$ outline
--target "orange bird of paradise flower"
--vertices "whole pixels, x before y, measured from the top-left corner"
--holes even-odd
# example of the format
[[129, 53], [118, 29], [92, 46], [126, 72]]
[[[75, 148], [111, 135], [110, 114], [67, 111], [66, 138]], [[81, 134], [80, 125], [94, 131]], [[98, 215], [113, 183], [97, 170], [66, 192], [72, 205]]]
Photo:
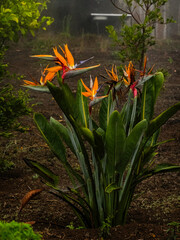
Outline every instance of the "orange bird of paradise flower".
[[[130, 88], [133, 92], [135, 98], [137, 95], [137, 88], [136, 88], [139, 82], [141, 82], [146, 73], [146, 67], [147, 61], [147, 57], [145, 57], [144, 62], [144, 66], [143, 71], [136, 70], [133, 65], [131, 61], [129, 63], [128, 67], [125, 66], [124, 76], [126, 77], [126, 79], [124, 78], [123, 79], [126, 86], [130, 86]], [[137, 80], [135, 80], [135, 71], [136, 71], [140, 72], [140, 76], [141, 78]], [[153, 67], [148, 71], [147, 75], [151, 75], [150, 74], [154, 66], [153, 64]]]
[[93, 85], [93, 81], [91, 77], [90, 78], [90, 88], [87, 87], [84, 83], [82, 79], [81, 80], [82, 83], [87, 92], [82, 92], [82, 94], [86, 97], [90, 98], [89, 109], [90, 114], [91, 114], [91, 110], [93, 105], [94, 105], [100, 101], [104, 98], [108, 96], [107, 95], [103, 96], [97, 97], [97, 95], [101, 87], [102, 86], [98, 87], [98, 80], [96, 76], [94, 82], [94, 83]]
[[135, 69], [131, 61], [130, 60], [128, 67], [125, 66], [124, 75], [126, 78], [123, 78], [125, 85], [128, 86], [134, 83], [135, 81]]
[[140, 76], [142, 77], [146, 75], [150, 75], [155, 65], [152, 66], [150, 70], [146, 73], [147, 57], [145, 55], [144, 62], [143, 71], [137, 70], [136, 71], [140, 72]]
[[55, 62], [58, 66], [55, 66], [50, 68], [46, 68], [47, 71], [52, 72], [57, 72], [63, 70], [62, 77], [63, 80], [67, 78], [73, 77], [80, 74], [100, 66], [100, 64], [93, 66], [82, 68], [78, 68], [79, 66], [93, 58], [93, 57], [90, 58], [86, 60], [82, 61], [78, 64], [75, 64], [74, 62], [74, 58], [69, 49], [67, 44], [65, 44], [64, 46], [64, 50], [61, 46], [59, 46], [64, 55], [63, 57], [58, 51], [56, 47], [54, 48], [53, 49], [55, 56], [49, 55], [33, 55], [32, 57], [42, 58], [43, 59], [47, 60], [51, 60]]
[[110, 78], [113, 82], [117, 83], [118, 81], [117, 67], [114, 65], [112, 65], [112, 70], [111, 71], [107, 69], [106, 70], [105, 68], [106, 72]]
[[135, 81], [135, 69], [131, 61], [130, 60], [128, 67], [125, 66], [124, 76], [127, 78], [123, 78], [124, 82], [126, 86], [130, 86], [131, 91], [132, 90], [134, 97], [138, 96], [137, 95], [137, 91], [136, 86], [138, 82], [139, 81]]
[[48, 81], [52, 81], [56, 74], [56, 72], [48, 72], [46, 75], [46, 69], [44, 69], [44, 70], [41, 74], [41, 76], [39, 82], [35, 80], [32, 76], [31, 79], [34, 81], [23, 80], [25, 84], [23, 85], [28, 86], [45, 86], [47, 82]]

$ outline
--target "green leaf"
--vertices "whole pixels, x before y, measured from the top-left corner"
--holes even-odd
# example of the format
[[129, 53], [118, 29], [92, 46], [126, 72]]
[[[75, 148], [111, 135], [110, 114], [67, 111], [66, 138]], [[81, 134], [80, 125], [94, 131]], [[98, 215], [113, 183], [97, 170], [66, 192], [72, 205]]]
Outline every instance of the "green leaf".
[[141, 119], [146, 119], [149, 121], [153, 118], [154, 110], [154, 108], [156, 101], [164, 82], [164, 77], [162, 73], [160, 72], [158, 73], [157, 73], [152, 77], [146, 81], [143, 88], [142, 97], [142, 104], [141, 115]]
[[179, 109], [180, 111], [180, 102], [178, 103], [177, 103], [166, 110], [150, 122], [150, 123], [146, 132], [146, 140], [148, 140], [160, 127], [166, 123], [168, 119], [174, 115]]
[[180, 171], [180, 166], [175, 165], [167, 163], [162, 163], [164, 164], [158, 164], [152, 171], [153, 174], [161, 173], [165, 172], [176, 171]]
[[118, 112], [119, 111], [114, 111], [111, 115], [109, 121], [106, 132], [106, 145], [105, 145], [107, 153], [107, 163], [106, 170], [107, 168], [107, 173], [111, 178], [115, 173], [115, 166], [118, 164], [120, 164], [120, 161], [122, 157], [124, 147], [125, 137], [126, 137], [125, 134], [124, 126], [120, 115]]
[[124, 150], [122, 158], [122, 160], [119, 164], [119, 171], [122, 172], [124, 171], [128, 163], [131, 163], [131, 167], [133, 164], [133, 162], [136, 157], [136, 154], [140, 145], [142, 138], [147, 127], [147, 120], [145, 119], [136, 124], [132, 131], [130, 135], [126, 138], [124, 146]]
[[99, 129], [93, 131], [95, 146], [94, 145], [94, 150], [98, 155], [100, 159], [104, 159], [103, 158], [105, 154], [105, 149], [104, 136], [101, 131], [102, 130], [103, 132], [102, 128], [100, 131], [100, 128], [97, 128]]
[[74, 183], [73, 176], [75, 176], [78, 181], [83, 184], [84, 184], [84, 182], [81, 176], [76, 173], [68, 162], [66, 158], [66, 153], [65, 148], [58, 133], [57, 132], [53, 127], [42, 114], [38, 113], [35, 113], [34, 116], [34, 120], [37, 125], [38, 128], [42, 135], [52, 151], [62, 163], [67, 171], [70, 177], [72, 182]]
[[63, 141], [64, 141], [71, 150], [74, 154], [75, 152], [74, 148], [73, 146], [69, 135], [68, 130], [65, 126], [58, 121], [56, 120], [52, 117], [50, 119], [50, 123], [53, 128], [54, 128], [61, 139]]
[[29, 89], [38, 91], [47, 93], [51, 93], [50, 92], [47, 86], [29, 86], [23, 85], [23, 87], [25, 87]]
[[60, 86], [61, 87], [56, 87], [55, 85], [48, 81], [47, 84], [48, 87], [52, 95], [59, 106], [60, 108], [66, 116], [69, 121], [71, 122], [71, 117], [76, 118], [75, 114], [76, 106], [76, 102], [72, 92], [67, 84], [63, 84], [59, 82]]
[[11, 14], [9, 17], [11, 21], [13, 21], [17, 23], [19, 22], [19, 21], [18, 17], [14, 14]]
[[67, 163], [65, 152], [65, 148], [61, 140], [61, 139], [54, 128], [53, 128], [47, 120], [43, 115], [39, 113], [35, 113], [34, 116], [34, 120], [37, 125], [38, 128], [42, 135], [46, 141], [50, 148], [53, 152], [58, 158], [59, 159], [65, 164]]
[[94, 146], [94, 137], [92, 131], [90, 129], [83, 127], [81, 128], [81, 132], [84, 138], [93, 146]]
[[158, 72], [158, 74], [157, 72], [152, 80], [154, 85], [155, 93], [155, 102], [157, 98], [158, 97], [161, 90], [163, 86], [164, 82], [164, 76], [162, 72]]
[[76, 95], [76, 102], [77, 108], [76, 108], [77, 110], [78, 120], [80, 120], [81, 125], [87, 128], [88, 127], [89, 115], [88, 104], [88, 100], [85, 96], [84, 97], [82, 93], [84, 90], [84, 88], [81, 81], [79, 79], [78, 83], [78, 87]]
[[105, 132], [109, 121], [110, 116], [114, 109], [113, 99], [112, 97], [112, 93], [111, 90], [108, 96], [108, 97], [103, 99], [102, 102], [99, 114], [99, 124], [101, 128], [102, 128]]
[[113, 192], [114, 191], [116, 191], [122, 189], [122, 188], [118, 186], [114, 183], [109, 184], [105, 189], [105, 192], [109, 194]]
[[175, 165], [168, 163], [164, 163], [156, 165], [153, 169], [145, 171], [140, 177], [141, 178], [137, 179], [138, 184], [140, 182], [141, 182], [146, 179], [156, 174], [169, 172], [180, 171], [180, 166]]
[[40, 176], [43, 178], [50, 184], [54, 187], [58, 187], [57, 186], [59, 182], [59, 177], [57, 176], [50, 170], [46, 167], [39, 163], [35, 161], [27, 159], [28, 158], [23, 158], [23, 159], [28, 166], [35, 172]]

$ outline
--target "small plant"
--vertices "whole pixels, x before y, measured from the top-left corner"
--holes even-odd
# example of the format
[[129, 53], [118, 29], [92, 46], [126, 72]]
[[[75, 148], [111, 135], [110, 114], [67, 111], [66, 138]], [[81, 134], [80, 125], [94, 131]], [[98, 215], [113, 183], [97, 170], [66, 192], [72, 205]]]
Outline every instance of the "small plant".
[[85, 227], [79, 226], [80, 227], [75, 227], [73, 222], [70, 222], [70, 224], [66, 226], [68, 228], [72, 230], [75, 229], [83, 229]]
[[168, 240], [176, 240], [177, 238], [177, 234], [179, 234], [180, 232], [180, 223], [178, 222], [173, 222], [166, 224], [169, 226], [169, 230], [168, 228], [167, 233], [169, 233], [169, 237]]
[[39, 234], [34, 232], [32, 228], [29, 224], [23, 223], [19, 223], [15, 221], [13, 221], [9, 223], [0, 221], [0, 239], [3, 240], [41, 240], [42, 238], [43, 237]]
[[[84, 68], [80, 68], [74, 63], [74, 59], [66, 43], [61, 55], [54, 47], [55, 56], [49, 55], [39, 55], [34, 57], [51, 60], [55, 62], [56, 66], [50, 68], [46, 68], [47, 74], [40, 82], [30, 82], [25, 79], [25, 86], [32, 89], [51, 93], [63, 113], [65, 125], [51, 117], [49, 122], [41, 113], [34, 113], [34, 120], [40, 132], [54, 154], [61, 162], [66, 170], [72, 185], [65, 190], [59, 187], [60, 176], [55, 174], [45, 166], [36, 161], [24, 158], [25, 163], [44, 179], [47, 185], [52, 188], [51, 193], [67, 203], [72, 208], [79, 219], [82, 226], [89, 228], [96, 228], [100, 227], [105, 235], [109, 233], [110, 227], [125, 224], [129, 208], [133, 198], [135, 191], [137, 185], [144, 180], [156, 174], [174, 171], [179, 171], [180, 167], [169, 163], [157, 164], [155, 158], [158, 146], [171, 140], [166, 140], [162, 142], [158, 142], [158, 138], [161, 127], [165, 124], [167, 120], [177, 112], [180, 108], [180, 101], [166, 110], [154, 118], [154, 110], [156, 102], [164, 83], [164, 75], [160, 72], [152, 73], [152, 68], [146, 71], [146, 57], [144, 63], [144, 67], [142, 71], [137, 71], [134, 67], [132, 61], [124, 69], [123, 74], [118, 75], [116, 66], [112, 66], [111, 70], [106, 69], [107, 79], [100, 87], [96, 76], [94, 82], [90, 76], [90, 87], [87, 86], [82, 79], [78, 81], [76, 94], [74, 94], [65, 82], [67, 78], [73, 77], [100, 65]], [[80, 172], [73, 168], [68, 160], [65, 146], [68, 146], [78, 161], [80, 166]], [[57, 74], [59, 87], [53, 84], [53, 78], [47, 77], [51, 73], [53, 77]], [[102, 103], [95, 119], [93, 114], [97, 103]], [[108, 85], [104, 92], [103, 96], [99, 96], [101, 90], [104, 85]], [[121, 100], [125, 97], [125, 101]]]

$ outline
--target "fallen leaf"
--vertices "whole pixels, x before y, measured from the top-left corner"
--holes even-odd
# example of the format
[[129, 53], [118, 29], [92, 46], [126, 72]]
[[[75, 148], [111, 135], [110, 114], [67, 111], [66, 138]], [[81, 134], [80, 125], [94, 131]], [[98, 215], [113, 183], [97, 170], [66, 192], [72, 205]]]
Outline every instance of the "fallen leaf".
[[42, 189], [36, 189], [34, 190], [29, 191], [31, 192], [26, 193], [26, 194], [21, 201], [21, 205], [18, 213], [19, 215], [22, 210], [30, 200], [44, 190]]

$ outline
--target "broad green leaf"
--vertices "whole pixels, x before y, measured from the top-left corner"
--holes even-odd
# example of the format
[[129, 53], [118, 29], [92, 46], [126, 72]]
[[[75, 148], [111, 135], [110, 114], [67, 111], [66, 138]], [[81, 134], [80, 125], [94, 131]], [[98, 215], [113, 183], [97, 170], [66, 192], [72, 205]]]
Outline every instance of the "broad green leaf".
[[141, 139], [142, 141], [142, 136], [143, 136], [145, 131], [147, 127], [147, 122], [145, 119], [136, 124], [131, 133], [126, 139], [124, 145], [124, 150], [122, 159], [124, 159], [120, 163], [118, 167], [120, 172], [122, 171], [123, 173], [128, 163], [131, 163], [131, 167], [133, 164], [133, 162], [136, 157], [136, 154], [140, 145]]
[[59, 106], [60, 108], [66, 116], [70, 122], [71, 120], [71, 116], [74, 117], [75, 117], [75, 110], [76, 106], [75, 103], [75, 99], [70, 89], [67, 84], [64, 84], [60, 83], [60, 87], [56, 87], [53, 83], [49, 82], [47, 82], [47, 85], [49, 89], [55, 100]]
[[67, 171], [73, 183], [74, 181], [72, 175], [76, 177], [76, 178], [80, 183], [84, 184], [84, 182], [82, 178], [73, 170], [71, 166], [68, 162], [66, 158], [66, 153], [65, 148], [58, 133], [42, 114], [36, 113], [34, 115], [34, 120], [37, 125], [38, 128], [42, 135], [52, 151], [62, 163]]
[[25, 158], [23, 159], [28, 166], [35, 172], [40, 176], [46, 180], [44, 181], [48, 181], [46, 182], [50, 184], [54, 187], [58, 187], [57, 186], [59, 182], [59, 177], [57, 176], [50, 170], [46, 167], [39, 163], [35, 161], [27, 159], [28, 158]]
[[164, 76], [162, 72], [157, 72], [159, 73], [156, 73], [152, 80], [154, 85], [155, 93], [155, 102], [157, 98], [158, 97], [161, 90], [163, 86], [164, 82]]
[[94, 139], [95, 147], [94, 145], [94, 150], [98, 155], [100, 159], [104, 159], [103, 158], [105, 154], [105, 149], [104, 136], [101, 134], [100, 129], [100, 128], [98, 129], [93, 131]]
[[78, 86], [76, 96], [76, 107], [78, 119], [78, 121], [79, 119], [82, 126], [87, 128], [88, 127], [89, 117], [88, 103], [88, 99], [84, 96], [83, 96], [82, 92], [86, 90], [85, 89], [83, 86], [81, 81], [79, 79], [78, 84]]
[[46, 141], [50, 148], [53, 152], [58, 158], [59, 159], [64, 163], [66, 163], [67, 162], [65, 152], [65, 148], [61, 140], [61, 139], [55, 129], [54, 129], [43, 115], [39, 113], [35, 113], [34, 116], [34, 120], [37, 125], [38, 128], [42, 135]]
[[118, 112], [119, 111], [114, 111], [111, 115], [109, 121], [106, 132], [106, 146], [105, 144], [107, 155], [107, 165], [106, 167], [108, 175], [111, 177], [115, 174], [115, 168], [117, 164], [120, 164], [122, 157], [124, 147], [125, 137], [126, 137], [125, 134], [124, 126], [120, 115]]
[[102, 128], [105, 132], [109, 121], [110, 116], [114, 109], [113, 99], [112, 97], [112, 93], [111, 90], [108, 96], [108, 97], [103, 99], [102, 102], [99, 114], [99, 124], [101, 128]]
[[52, 117], [50, 119], [50, 123], [51, 125], [57, 132], [62, 141], [64, 141], [71, 150], [74, 154], [75, 152], [74, 148], [73, 146], [69, 135], [68, 130], [65, 126], [58, 121], [56, 120]]
[[153, 118], [154, 110], [154, 108], [156, 101], [164, 82], [164, 77], [162, 73], [160, 72], [158, 73], [157, 73], [150, 78], [149, 81], [146, 81], [143, 88], [142, 97], [142, 102], [141, 115], [141, 119], [146, 119], [149, 121]]

